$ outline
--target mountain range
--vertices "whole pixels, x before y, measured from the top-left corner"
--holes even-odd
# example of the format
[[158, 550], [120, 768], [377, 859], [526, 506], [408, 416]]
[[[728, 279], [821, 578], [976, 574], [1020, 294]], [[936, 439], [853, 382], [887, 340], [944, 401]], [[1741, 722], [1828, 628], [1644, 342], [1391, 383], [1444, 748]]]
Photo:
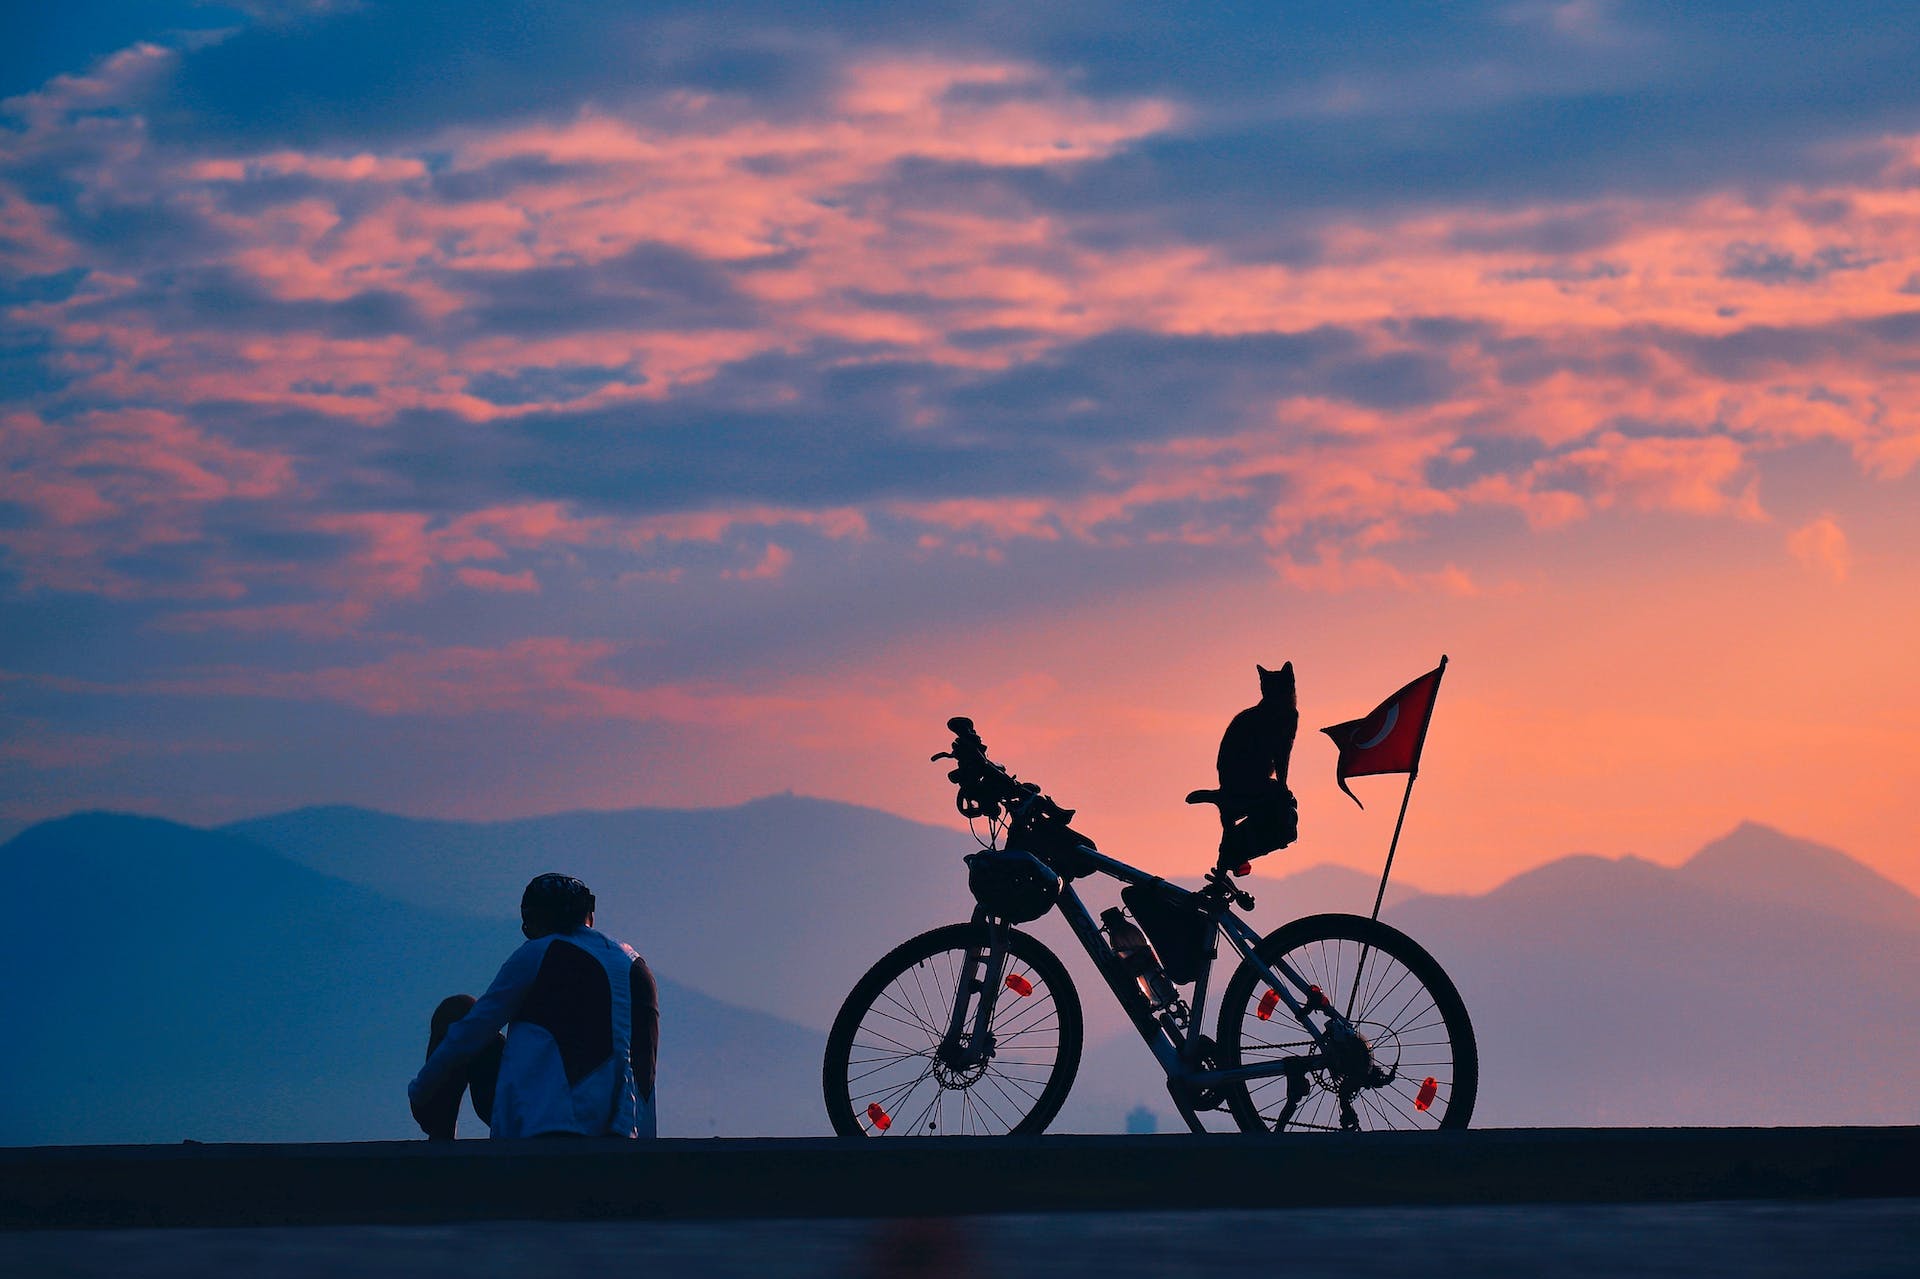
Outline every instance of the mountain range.
[[[19, 1046], [0, 1059], [0, 1144], [181, 1139], [348, 1139], [410, 1135], [401, 1089], [424, 1048], [424, 1017], [442, 994], [481, 988], [516, 941], [517, 892], [531, 875], [558, 868], [583, 876], [600, 896], [599, 925], [646, 953], [663, 982], [662, 1132], [682, 1135], [822, 1132], [817, 1078], [824, 1030], [852, 981], [896, 941], [970, 911], [959, 856], [974, 846], [965, 834], [829, 801], [777, 796], [732, 808], [574, 813], [497, 823], [431, 822], [348, 808], [303, 809], [209, 830], [114, 814], [84, 814], [31, 827], [0, 847], [0, 958], [9, 973], [0, 1012]], [[1480, 895], [1450, 897], [1395, 885], [1381, 916], [1421, 941], [1455, 977], [1474, 1019], [1484, 1061], [1478, 1125], [1884, 1123], [1916, 1120], [1914, 1061], [1920, 1058], [1920, 899], [1837, 851], [1749, 823], [1672, 869], [1633, 858], [1565, 857]], [[1114, 1131], [1141, 1105], [1166, 1127], [1172, 1115], [1154, 1067], [1057, 918], [1032, 926], [1070, 964], [1089, 1016], [1084, 1072], [1057, 1128]], [[1259, 928], [1320, 910], [1369, 911], [1378, 880], [1360, 872], [1322, 866], [1251, 877]]]
[[[913, 822], [874, 810], [795, 796], [775, 796], [728, 808], [700, 810], [652, 809], [571, 813], [492, 823], [421, 820], [350, 808], [308, 808], [226, 826], [224, 832], [255, 842], [307, 867], [423, 908], [516, 919], [520, 892], [530, 878], [559, 869], [587, 881], [599, 898], [597, 918], [604, 930], [636, 946], [656, 968], [722, 999], [818, 1028], [828, 1026], [845, 992], [872, 961], [898, 941], [971, 912], [960, 856], [977, 845], [964, 833]], [[849, 943], [862, 935], [875, 939], [865, 951]]]
[[[441, 997], [461, 991], [478, 993], [521, 938], [515, 914], [496, 910], [492, 919], [421, 908], [310, 870], [246, 839], [146, 818], [87, 813], [35, 826], [0, 847], [0, 972], [0, 1022], [8, 1031], [0, 1059], [0, 1145], [114, 1142], [353, 1140], [416, 1137], [403, 1090], [424, 1054], [428, 1016]], [[659, 1082], [662, 1135], [790, 1134], [823, 1131], [817, 1081], [822, 1036], [788, 1022], [711, 998], [659, 973], [666, 1014]], [[484, 1133], [469, 1111], [463, 1132]]]

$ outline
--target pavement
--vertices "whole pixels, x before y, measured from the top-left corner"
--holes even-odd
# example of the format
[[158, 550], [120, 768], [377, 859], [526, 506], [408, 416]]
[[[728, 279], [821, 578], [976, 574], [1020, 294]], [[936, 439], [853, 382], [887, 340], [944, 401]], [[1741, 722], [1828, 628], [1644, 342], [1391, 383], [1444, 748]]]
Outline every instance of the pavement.
[[1920, 1272], [1920, 1128], [1484, 1130], [1464, 1133], [1254, 1136], [1050, 1136], [1028, 1139], [573, 1141], [36, 1148], [0, 1150], [0, 1276], [458, 1276], [465, 1279], [573, 1272], [674, 1276], [1003, 1276], [1366, 1275], [1902, 1276]]
[[1426, 1279], [1547, 1276], [1569, 1279], [1597, 1276], [1912, 1279], [1920, 1252], [1920, 1199], [1830, 1201], [1331, 1208], [1198, 1212], [1007, 1214], [966, 1218], [472, 1223], [425, 1226], [351, 1226], [0, 1233], [0, 1273], [24, 1279], [200, 1279], [229, 1276], [491, 1279], [559, 1274], [645, 1276], [649, 1279], [892, 1279], [897, 1276], [1092, 1279], [1285, 1276], [1289, 1279], [1420, 1276]]
[[1920, 1127], [1480, 1130], [1467, 1132], [1261, 1135], [1051, 1136], [1016, 1138], [578, 1140], [69, 1147], [0, 1150], [0, 1229], [440, 1224], [455, 1221], [886, 1217], [1330, 1207], [1920, 1198]]

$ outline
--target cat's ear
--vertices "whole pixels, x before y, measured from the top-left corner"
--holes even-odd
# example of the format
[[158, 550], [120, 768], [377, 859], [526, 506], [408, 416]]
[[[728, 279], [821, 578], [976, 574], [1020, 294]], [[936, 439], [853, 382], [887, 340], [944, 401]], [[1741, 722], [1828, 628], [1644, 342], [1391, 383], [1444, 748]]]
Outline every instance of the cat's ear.
[[1270, 671], [1262, 665], [1256, 664], [1256, 669], [1260, 678], [1263, 680], [1275, 673]]
[[1271, 671], [1263, 667], [1259, 667], [1262, 700], [1282, 699], [1290, 702], [1294, 699], [1296, 686], [1294, 672], [1291, 662], [1287, 662], [1277, 671]]

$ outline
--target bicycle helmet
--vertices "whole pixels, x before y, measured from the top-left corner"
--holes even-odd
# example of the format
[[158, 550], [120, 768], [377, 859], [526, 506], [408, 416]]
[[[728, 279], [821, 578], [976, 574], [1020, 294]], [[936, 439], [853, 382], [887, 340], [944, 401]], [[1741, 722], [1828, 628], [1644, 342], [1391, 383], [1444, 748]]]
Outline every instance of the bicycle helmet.
[[969, 869], [969, 887], [980, 906], [990, 914], [1013, 924], [1029, 922], [1045, 915], [1059, 899], [1062, 881], [1059, 875], [1031, 853], [1013, 849], [986, 849], [966, 856]]
[[558, 873], [547, 873], [539, 876], [529, 882], [523, 893], [521, 911], [524, 924], [535, 933], [570, 931], [583, 925], [595, 908], [595, 896], [580, 879]]

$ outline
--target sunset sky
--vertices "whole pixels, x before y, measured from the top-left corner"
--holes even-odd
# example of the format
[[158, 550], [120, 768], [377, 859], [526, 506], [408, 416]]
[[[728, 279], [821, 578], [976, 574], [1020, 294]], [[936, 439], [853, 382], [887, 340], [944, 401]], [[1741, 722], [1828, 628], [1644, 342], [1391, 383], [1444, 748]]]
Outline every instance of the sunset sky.
[[1337, 791], [1324, 725], [1351, 718], [1450, 655], [1399, 864], [1410, 883], [1468, 892], [1576, 850], [1674, 861], [1748, 817], [1833, 845], [1920, 889], [1920, 9], [1910, 4], [818, 4], [93, 2], [10, 13], [0, 101], [0, 833], [76, 808], [113, 807], [208, 823], [314, 802], [483, 819], [577, 807], [721, 805], [787, 789], [957, 823], [936, 752], [947, 715], [971, 714], [995, 756], [1075, 808], [1105, 850], [1174, 873], [1205, 868], [1215, 832], [1180, 796], [1210, 783], [1220, 729], [1257, 695], [1256, 662], [1299, 672], [1301, 843], [1271, 862], [1379, 865], [1401, 782], [1361, 778], [1362, 812]]

